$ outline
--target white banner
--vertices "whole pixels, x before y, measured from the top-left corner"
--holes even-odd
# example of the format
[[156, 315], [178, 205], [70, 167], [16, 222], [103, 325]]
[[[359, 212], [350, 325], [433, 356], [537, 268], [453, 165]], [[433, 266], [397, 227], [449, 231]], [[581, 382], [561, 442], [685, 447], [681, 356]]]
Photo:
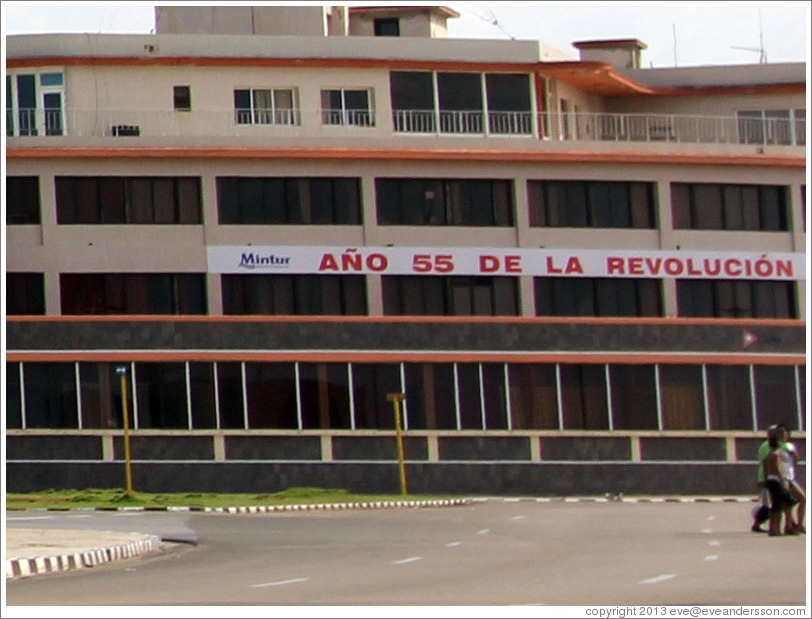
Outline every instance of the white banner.
[[510, 248], [366, 247], [291, 246], [207, 246], [208, 272], [227, 274], [369, 274], [392, 275], [474, 275], [592, 277], [777, 280], [804, 280], [806, 259], [803, 253], [662, 251]]

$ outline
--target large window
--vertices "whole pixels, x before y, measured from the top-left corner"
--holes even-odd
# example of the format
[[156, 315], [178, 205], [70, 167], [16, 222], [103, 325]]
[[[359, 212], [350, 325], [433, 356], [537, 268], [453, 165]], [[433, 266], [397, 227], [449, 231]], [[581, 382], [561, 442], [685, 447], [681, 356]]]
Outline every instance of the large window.
[[378, 223], [382, 225], [443, 225], [466, 226], [511, 226], [513, 222], [513, 201], [511, 180], [483, 180], [465, 179], [455, 180], [378, 178], [376, 182], [376, 198]]
[[206, 314], [205, 276], [201, 274], [97, 274], [60, 274], [60, 287], [62, 315], [129, 314]]
[[654, 192], [652, 183], [593, 181], [528, 181], [528, 197], [531, 226], [540, 227], [644, 228], [654, 228]]
[[300, 113], [298, 107], [297, 90], [288, 88], [278, 89], [234, 89], [234, 102], [236, 123], [240, 125], [300, 125]]
[[700, 430], [705, 429], [703, 370], [702, 366], [696, 365], [660, 365], [658, 369], [659, 377], [662, 424], [662, 430]]
[[321, 91], [321, 105], [322, 123], [326, 125], [341, 125], [374, 126], [376, 121], [371, 99], [371, 92], [367, 89], [334, 89]]
[[390, 90], [395, 130], [399, 132], [424, 133], [479, 134], [531, 134], [533, 130], [532, 100], [529, 75], [511, 73], [433, 72], [392, 71], [390, 75]]
[[781, 186], [696, 183], [671, 183], [671, 190], [673, 225], [679, 229], [731, 230], [776, 231], [789, 231], [789, 224], [786, 188]]
[[137, 428], [180, 429], [189, 427], [186, 380], [186, 367], [184, 363], [135, 363], [135, 382], [138, 405]]
[[44, 288], [43, 273], [6, 273], [6, 287], [5, 310], [7, 315], [43, 315], [45, 311]]
[[57, 223], [62, 224], [199, 224], [202, 220], [201, 212], [200, 179], [196, 177], [56, 177]]
[[655, 279], [559, 277], [536, 277], [534, 281], [536, 315], [543, 316], [662, 316], [660, 287], [660, 282]]
[[563, 429], [576, 429], [597, 430], [609, 428], [609, 407], [607, 399], [606, 370], [605, 365], [575, 364], [561, 364], [559, 368], [560, 394], [563, 424]]
[[[426, 363], [194, 362], [130, 362], [127, 405], [132, 429], [251, 429], [316, 430], [339, 429], [393, 430], [393, 407], [386, 397], [389, 393], [405, 393], [405, 427], [409, 430], [578, 430], [751, 431], [782, 422], [793, 428], [805, 429], [804, 366], [647, 364]], [[114, 429], [123, 427], [120, 377], [115, 373], [118, 363], [100, 362], [60, 363], [6, 363], [6, 428], [51, 428]]]
[[342, 276], [324, 275], [223, 275], [222, 280], [223, 308], [225, 314], [249, 315], [363, 315], [367, 314], [365, 278], [359, 275]]
[[754, 428], [749, 366], [736, 366], [706, 365], [707, 402], [710, 425], [710, 430], [753, 430]]
[[64, 111], [64, 75], [61, 71], [44, 70], [36, 73], [10, 73], [6, 75], [6, 135], [10, 137], [15, 136], [57, 136], [65, 134]]
[[614, 364], [609, 366], [613, 429], [618, 430], [631, 430], [658, 429], [658, 408], [654, 366], [643, 364]]
[[794, 283], [787, 281], [716, 280], [677, 280], [677, 289], [678, 311], [681, 317], [747, 318], [798, 318], [794, 298]]
[[77, 393], [74, 365], [69, 363], [24, 363], [23, 367], [25, 419], [25, 428], [78, 428], [79, 419]]
[[35, 176], [6, 176], [6, 225], [15, 225], [39, 224], [41, 220], [40, 205], [39, 178]]
[[515, 277], [471, 277], [465, 276], [453, 277], [431, 276], [383, 276], [383, 291], [384, 311], [386, 315], [451, 315], [462, 316], [475, 315], [506, 316], [518, 315], [518, 295]]
[[306, 224], [329, 225], [335, 224], [356, 225], [361, 223], [360, 192], [360, 180], [356, 178], [273, 178], [217, 177], [219, 223], [224, 224]]

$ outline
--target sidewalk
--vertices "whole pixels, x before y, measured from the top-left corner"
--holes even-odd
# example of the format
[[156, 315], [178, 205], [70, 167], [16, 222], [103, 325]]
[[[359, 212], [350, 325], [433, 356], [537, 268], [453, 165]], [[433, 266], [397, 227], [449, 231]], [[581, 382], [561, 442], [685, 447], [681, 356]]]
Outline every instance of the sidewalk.
[[48, 529], [27, 529], [6, 527], [5, 554], [5, 579], [18, 578], [40, 574], [91, 567], [112, 561], [138, 556], [158, 549], [161, 542], [157, 536], [138, 533], [128, 533], [108, 531], [91, 531]]

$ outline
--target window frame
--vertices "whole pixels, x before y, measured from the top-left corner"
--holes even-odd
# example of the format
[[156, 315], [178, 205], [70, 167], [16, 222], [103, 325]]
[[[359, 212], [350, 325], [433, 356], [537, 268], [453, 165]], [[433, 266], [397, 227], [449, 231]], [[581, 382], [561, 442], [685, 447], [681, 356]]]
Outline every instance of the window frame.
[[[63, 67], [42, 67], [6, 71], [6, 122], [6, 137], [62, 136], [68, 135], [65, 116], [66, 106], [66, 75]], [[33, 81], [33, 108], [20, 106], [20, 77], [31, 77]], [[60, 75], [59, 83], [43, 83], [45, 76]], [[58, 107], [47, 105], [54, 97], [58, 97]], [[27, 128], [22, 130], [24, 123]]]

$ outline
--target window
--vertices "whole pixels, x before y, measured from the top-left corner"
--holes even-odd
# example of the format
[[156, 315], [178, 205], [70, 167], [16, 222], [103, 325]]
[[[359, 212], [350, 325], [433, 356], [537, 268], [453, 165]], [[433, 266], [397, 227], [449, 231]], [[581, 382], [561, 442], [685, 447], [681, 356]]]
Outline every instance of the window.
[[364, 276], [358, 275], [339, 276], [333, 275], [223, 275], [222, 280], [223, 310], [226, 315], [366, 315], [366, 289]]
[[404, 367], [406, 394], [416, 394], [409, 397], [405, 403], [408, 419], [408, 429], [413, 430], [426, 430], [457, 429], [455, 398], [455, 386], [453, 364], [421, 364], [405, 363]]
[[751, 318], [798, 318], [794, 300], [793, 282], [781, 281], [721, 280], [698, 280], [677, 280], [677, 291], [678, 309], [680, 317]]
[[489, 130], [490, 134], [531, 134], [533, 126], [533, 116], [531, 112], [531, 104], [530, 82], [527, 75], [521, 74], [494, 73], [485, 75]]
[[446, 133], [484, 133], [485, 129], [483, 122], [484, 111], [483, 106], [482, 75], [477, 73], [438, 73], [436, 77], [439, 109], [440, 131]]
[[592, 430], [609, 429], [609, 412], [607, 400], [606, 369], [604, 365], [577, 364], [560, 364], [559, 368], [561, 405], [562, 407], [563, 429], [579, 429]]
[[173, 86], [173, 99], [174, 109], [178, 111], [191, 111], [191, 101], [190, 86]]
[[262, 124], [267, 125], [301, 125], [297, 94], [295, 89], [235, 89], [234, 94], [235, 120], [238, 125]]
[[393, 407], [391, 402], [387, 401], [387, 394], [392, 393], [399, 393], [403, 391], [401, 384], [400, 364], [361, 364], [353, 363], [352, 368], [352, 377], [355, 423], [355, 428], [368, 429], [394, 429], [395, 425]]
[[399, 19], [395, 18], [379, 18], [374, 20], [374, 36], [389, 36], [396, 37], [400, 36]]
[[781, 186], [714, 184], [695, 184], [673, 183], [671, 187], [672, 213], [674, 227], [680, 229], [780, 231], [789, 231], [789, 221], [787, 210], [786, 188]]
[[641, 228], [654, 228], [654, 192], [652, 183], [593, 181], [528, 181], [528, 196], [531, 226], [546, 227]]
[[334, 90], [321, 90], [322, 123], [326, 125], [341, 125], [374, 126], [375, 120], [370, 101], [370, 91], [365, 89], [352, 90], [348, 89], [338, 89]]
[[56, 191], [57, 223], [62, 224], [198, 224], [202, 221], [200, 179], [196, 177], [55, 177]]
[[659, 377], [662, 426], [662, 430], [705, 430], [703, 373], [701, 365], [660, 365], [658, 369]]
[[794, 383], [796, 371], [793, 366], [761, 365], [753, 365], [753, 380], [757, 414], [756, 421], [756, 428], [766, 428], [773, 424], [783, 423], [792, 429], [799, 418], [798, 409], [797, 390], [789, 387]]
[[25, 363], [23, 367], [25, 422], [25, 428], [78, 428], [78, 406], [75, 367], [73, 363]]
[[578, 278], [535, 277], [534, 284], [536, 315], [541, 316], [662, 316], [662, 307], [659, 280], [650, 279], [600, 278]]
[[385, 315], [446, 315], [463, 316], [470, 315], [513, 316], [518, 315], [518, 296], [515, 277], [485, 277], [399, 276], [383, 276], [382, 281], [384, 309]]
[[737, 113], [740, 143], [753, 144], [804, 145], [806, 141], [805, 134], [805, 109], [796, 109], [792, 110], [769, 110], [741, 111]]
[[305, 224], [326, 225], [330, 224], [357, 225], [361, 223], [360, 188], [360, 178], [265, 178], [217, 177], [217, 185], [219, 224]]
[[109, 315], [146, 314], [189, 315], [206, 313], [205, 275], [200, 274], [61, 274], [59, 279], [62, 315], [92, 315], [105, 314]]
[[448, 225], [471, 226], [511, 226], [513, 222], [513, 201], [511, 180], [485, 180], [463, 179], [459, 180], [378, 178], [376, 182], [376, 199], [378, 223], [382, 225]]
[[390, 75], [390, 93], [395, 131], [415, 133], [436, 133], [435, 101], [433, 72], [412, 72], [392, 71]]
[[559, 429], [559, 422], [557, 402], [557, 373], [555, 364], [510, 364], [508, 367], [510, 391], [510, 405], [513, 429]]
[[135, 363], [135, 385], [137, 396], [137, 420], [139, 429], [184, 429], [189, 427], [187, 400], [186, 374], [185, 363]]
[[[79, 362], [79, 375], [82, 410], [82, 427], [94, 429], [123, 428], [123, 415], [121, 385], [121, 378], [116, 372], [117, 363], [85, 363]], [[132, 372], [128, 372], [126, 380], [130, 383], [127, 389], [129, 424], [131, 428], [135, 427], [133, 418], [134, 408], [132, 399], [135, 392], [132, 387]]]
[[39, 178], [35, 176], [6, 176], [6, 225], [16, 225], [41, 224], [40, 206]]
[[7, 137], [18, 136], [56, 136], [64, 134], [64, 77], [62, 72], [45, 71], [37, 73], [7, 73], [6, 78], [6, 133]]
[[248, 429], [262, 428], [275, 429], [298, 429], [297, 398], [295, 368], [293, 363], [245, 363], [245, 371]]
[[4, 413], [6, 429], [15, 429], [23, 427], [22, 410], [21, 382], [20, 377], [21, 364], [17, 362], [6, 362], [5, 367], [5, 404]]
[[303, 429], [347, 429], [351, 427], [349, 378], [347, 365], [343, 363], [325, 363], [311, 364], [303, 363], [299, 365], [302, 424]]
[[20, 273], [8, 272], [6, 276], [6, 289], [5, 310], [7, 315], [45, 315], [44, 289], [43, 273]]
[[609, 372], [611, 391], [613, 429], [622, 430], [633, 430], [658, 429], [658, 413], [657, 396], [655, 382], [655, 371], [653, 365], [623, 365], [609, 365]]
[[707, 365], [706, 370], [708, 401], [708, 410], [710, 422], [710, 430], [753, 430], [752, 404], [749, 366], [735, 366]]
[[533, 130], [533, 117], [530, 75], [525, 74], [495, 73], [392, 71], [390, 75], [390, 94], [396, 132], [433, 133], [437, 131], [454, 134], [531, 134]]

